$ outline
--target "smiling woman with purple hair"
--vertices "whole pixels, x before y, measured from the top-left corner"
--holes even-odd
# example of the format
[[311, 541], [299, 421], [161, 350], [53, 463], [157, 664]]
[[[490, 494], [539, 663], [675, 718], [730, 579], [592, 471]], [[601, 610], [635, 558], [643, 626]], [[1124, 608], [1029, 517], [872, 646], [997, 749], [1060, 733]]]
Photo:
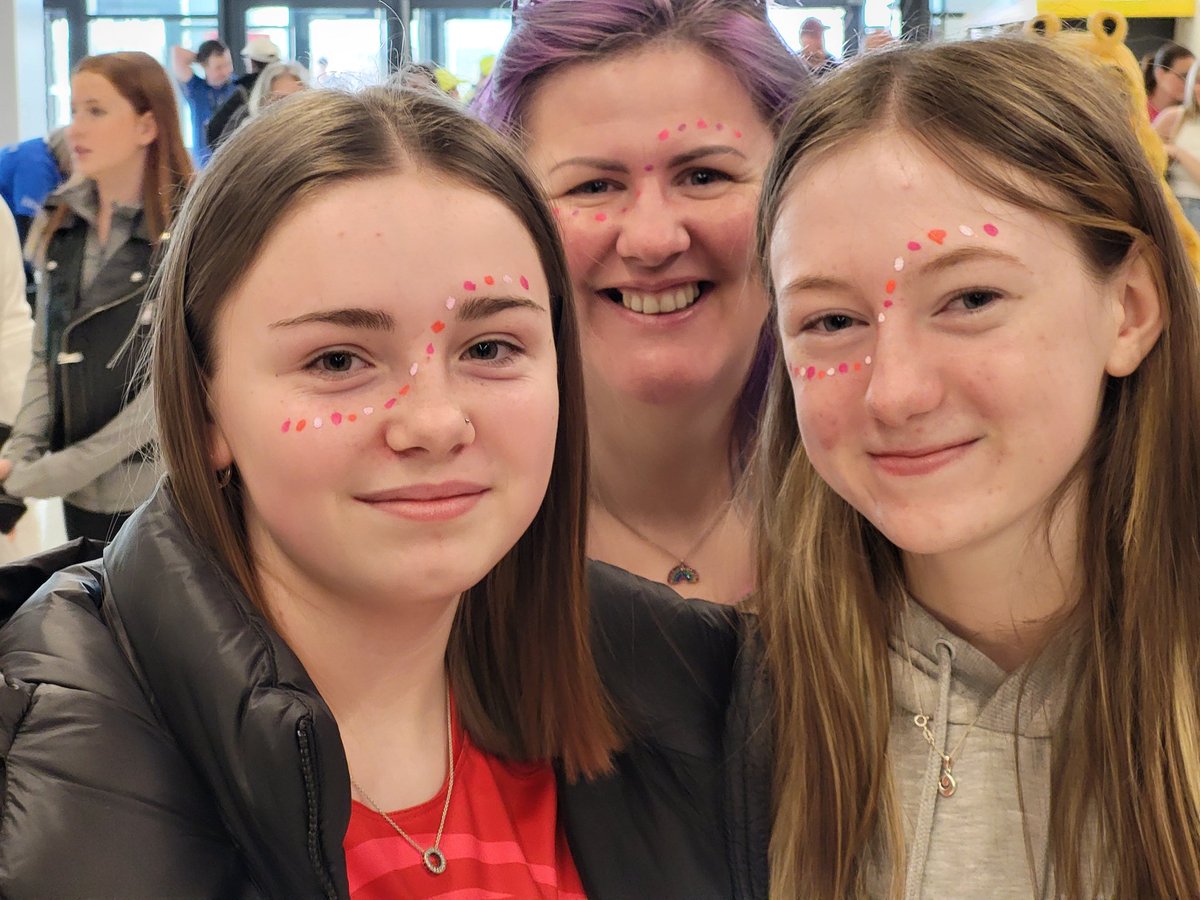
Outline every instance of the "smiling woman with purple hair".
[[755, 437], [766, 377], [774, 352], [767, 301], [750, 254], [761, 178], [783, 117], [808, 84], [807, 73], [770, 24], [763, 3], [728, 0], [536, 0], [515, 10], [512, 31], [475, 106], [482, 119], [521, 144], [551, 199], [566, 247], [583, 341], [591, 441], [592, 504], [588, 532], [588, 554], [675, 588], [679, 593], [729, 603], [742, 599], [753, 588], [753, 566], [747, 514], [738, 499], [741, 474]]

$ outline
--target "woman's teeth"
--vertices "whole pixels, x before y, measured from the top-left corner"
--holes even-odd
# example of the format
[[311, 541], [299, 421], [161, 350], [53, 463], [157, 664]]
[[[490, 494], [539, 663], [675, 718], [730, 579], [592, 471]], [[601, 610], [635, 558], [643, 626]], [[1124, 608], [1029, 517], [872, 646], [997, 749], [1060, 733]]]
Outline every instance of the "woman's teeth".
[[674, 312], [684, 309], [694, 303], [701, 293], [700, 283], [690, 283], [659, 293], [646, 293], [627, 290], [620, 291], [622, 305], [635, 312], [651, 315]]

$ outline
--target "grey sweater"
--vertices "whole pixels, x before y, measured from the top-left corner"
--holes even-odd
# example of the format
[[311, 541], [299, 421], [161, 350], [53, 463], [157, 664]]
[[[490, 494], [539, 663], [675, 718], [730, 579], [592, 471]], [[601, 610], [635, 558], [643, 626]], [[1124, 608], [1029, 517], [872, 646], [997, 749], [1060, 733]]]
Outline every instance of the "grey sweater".
[[[1038, 900], [1055, 896], [1048, 850], [1049, 791], [1052, 734], [1069, 695], [1064, 679], [1070, 659], [1062, 649], [1053, 649], [1025, 668], [1008, 674], [967, 642], [953, 634], [919, 606], [911, 602], [891, 646], [894, 705], [890, 741], [894, 783], [903, 817], [907, 847], [907, 872], [902, 896], [907, 900], [922, 898], [979, 898], [989, 900]], [[946, 798], [937, 791], [942, 763], [913, 719], [917, 714], [926, 714], [936, 743], [953, 757], [954, 794]], [[886, 867], [880, 862], [868, 869], [872, 897], [889, 897]], [[1022, 815], [1018, 791], [1017, 762], [1025, 807]], [[905, 647], [905, 632], [913, 646]]]

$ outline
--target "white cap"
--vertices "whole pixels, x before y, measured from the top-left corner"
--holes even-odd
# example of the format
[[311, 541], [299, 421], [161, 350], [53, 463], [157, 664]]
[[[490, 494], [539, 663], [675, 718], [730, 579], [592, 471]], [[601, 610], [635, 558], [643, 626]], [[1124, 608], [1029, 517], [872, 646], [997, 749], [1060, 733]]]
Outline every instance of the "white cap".
[[270, 63], [279, 61], [281, 57], [281, 52], [277, 45], [267, 37], [260, 36], [250, 39], [242, 51], [241, 57], [262, 63]]

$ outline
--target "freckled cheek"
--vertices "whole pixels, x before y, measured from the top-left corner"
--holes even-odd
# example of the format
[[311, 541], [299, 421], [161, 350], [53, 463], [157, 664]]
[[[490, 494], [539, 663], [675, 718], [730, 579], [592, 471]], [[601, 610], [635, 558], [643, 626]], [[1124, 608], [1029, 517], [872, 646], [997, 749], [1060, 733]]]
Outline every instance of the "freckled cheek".
[[851, 395], [856, 393], [851, 386], [813, 381], [807, 383], [797, 391], [795, 408], [798, 425], [807, 451], [818, 466], [820, 456], [833, 452], [846, 442], [851, 423], [851, 417], [847, 411], [856, 400]]

